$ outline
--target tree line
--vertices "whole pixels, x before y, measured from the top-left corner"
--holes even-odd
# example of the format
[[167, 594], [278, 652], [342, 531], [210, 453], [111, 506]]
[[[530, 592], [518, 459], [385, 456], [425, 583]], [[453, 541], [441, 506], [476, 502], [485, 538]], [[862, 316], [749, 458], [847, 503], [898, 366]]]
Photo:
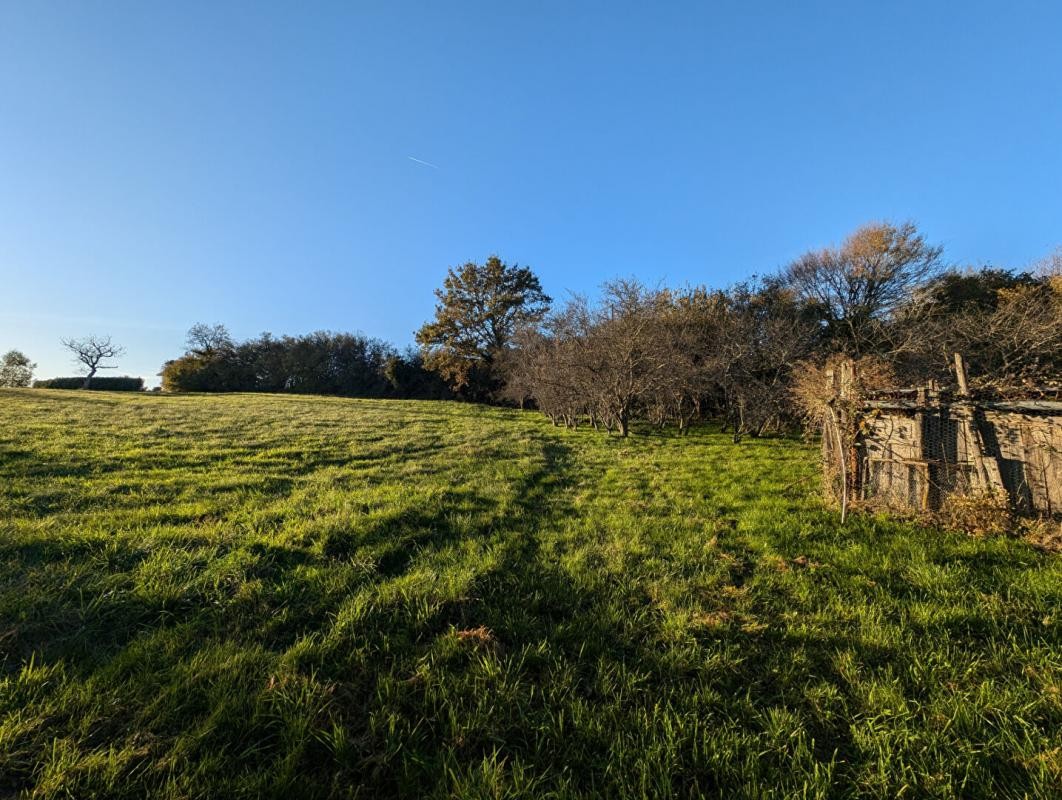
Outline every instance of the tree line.
[[450, 389], [438, 374], [426, 368], [419, 352], [412, 350], [401, 352], [386, 342], [359, 334], [320, 331], [302, 336], [274, 336], [268, 333], [240, 342], [234, 340], [224, 325], [198, 323], [189, 330], [184, 355], [165, 363], [161, 372], [162, 390], [174, 392], [269, 392], [336, 395], [367, 398], [442, 399], [450, 397]]
[[[634, 279], [608, 281], [597, 298], [575, 296], [555, 305], [530, 267], [507, 264], [496, 256], [450, 268], [439, 290], [434, 317], [416, 332], [417, 347], [401, 351], [389, 343], [360, 334], [320, 332], [299, 336], [262, 335], [237, 343], [223, 325], [198, 323], [190, 329], [183, 354], [162, 366], [162, 389], [174, 392], [286, 392], [386, 398], [455, 399], [538, 408], [559, 425], [586, 425], [627, 436], [635, 420], [687, 430], [696, 420], [721, 419], [737, 435], [757, 435], [791, 426], [801, 417], [798, 380], [839, 354], [876, 363], [875, 374], [910, 383], [949, 378], [952, 352], [961, 351], [982, 387], [1028, 386], [1057, 380], [1062, 370], [1062, 249], [1025, 272], [998, 268], [959, 269], [945, 262], [942, 248], [927, 241], [913, 223], [863, 225], [838, 245], [807, 252], [778, 272], [721, 289], [702, 286], [675, 288], [649, 287]], [[124, 351], [107, 337], [62, 340], [82, 367], [84, 387]], [[11, 351], [0, 363], [0, 385], [28, 385], [34, 365], [21, 352]]]
[[[538, 407], [557, 424], [591, 426], [626, 436], [635, 420], [687, 429], [696, 420], [720, 417], [736, 435], [756, 435], [793, 426], [802, 414], [795, 379], [839, 354], [879, 364], [876, 373], [898, 383], [949, 379], [952, 353], [962, 351], [983, 388], [1029, 386], [1057, 380], [1062, 369], [1062, 250], [1025, 272], [993, 268], [959, 269], [944, 263], [942, 247], [930, 244], [912, 223], [863, 225], [837, 246], [807, 252], [774, 275], [743, 282], [729, 288], [650, 288], [635, 280], [609, 281], [595, 301], [578, 295], [554, 309], [530, 270], [499, 265], [467, 265], [451, 272], [439, 296], [436, 320], [422, 328], [417, 339], [429, 352], [430, 364], [445, 364], [452, 389], [460, 396]], [[480, 335], [493, 313], [503, 319], [502, 337]]]
[[436, 316], [415, 334], [419, 347], [400, 351], [389, 343], [360, 334], [320, 332], [302, 336], [275, 337], [268, 333], [243, 342], [235, 342], [224, 325], [198, 323], [189, 330], [184, 354], [162, 366], [162, 390], [215, 392], [244, 391], [308, 393], [374, 398], [457, 399], [481, 402], [505, 402], [505, 364], [517, 331], [546, 313], [551, 301], [530, 269], [505, 263], [493, 255], [483, 265], [471, 263], [450, 270], [437, 294]]

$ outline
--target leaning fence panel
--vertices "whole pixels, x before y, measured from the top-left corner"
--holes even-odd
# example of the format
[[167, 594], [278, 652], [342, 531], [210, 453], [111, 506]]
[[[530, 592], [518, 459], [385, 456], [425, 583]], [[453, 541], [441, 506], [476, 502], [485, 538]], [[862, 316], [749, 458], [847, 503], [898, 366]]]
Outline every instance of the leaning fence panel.
[[823, 458], [826, 491], [846, 509], [853, 502], [885, 509], [936, 512], [977, 497], [1005, 506], [1010, 513], [1055, 518], [1062, 514], [1062, 400], [1043, 391], [1029, 391], [1030, 397], [1010, 396], [1006, 400], [969, 393], [961, 358], [957, 360], [959, 376], [957, 391], [939, 390], [933, 383], [911, 389], [870, 392], [855, 397], [845, 391], [852, 385], [850, 366], [826, 374], [836, 392], [830, 413], [823, 418]]

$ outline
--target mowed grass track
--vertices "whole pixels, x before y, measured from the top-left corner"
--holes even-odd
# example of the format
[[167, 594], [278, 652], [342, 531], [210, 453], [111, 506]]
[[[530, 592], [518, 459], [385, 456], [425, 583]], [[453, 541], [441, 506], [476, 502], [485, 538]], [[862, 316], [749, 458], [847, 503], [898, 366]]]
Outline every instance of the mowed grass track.
[[647, 430], [625, 442], [592, 432], [557, 430], [536, 414], [455, 404], [250, 395], [161, 396], [0, 390], [0, 796], [217, 798], [245, 796], [342, 797], [1058, 797], [1062, 780], [1062, 563], [1015, 540], [970, 538], [874, 518], [855, 518], [844, 525], [815, 498], [815, 449], [790, 439], [732, 441], [712, 428], [681, 437]]

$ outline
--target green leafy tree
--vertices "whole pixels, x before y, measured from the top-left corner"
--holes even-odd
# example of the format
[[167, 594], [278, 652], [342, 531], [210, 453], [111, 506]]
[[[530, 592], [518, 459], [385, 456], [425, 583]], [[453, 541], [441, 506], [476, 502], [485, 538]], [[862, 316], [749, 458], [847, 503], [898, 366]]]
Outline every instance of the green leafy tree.
[[529, 268], [506, 264], [496, 256], [490, 256], [483, 265], [470, 262], [449, 270], [443, 286], [435, 292], [438, 301], [434, 320], [425, 324], [416, 334], [416, 340], [423, 350], [425, 366], [441, 375], [457, 394], [470, 399], [481, 400], [492, 399], [502, 383], [498, 362], [510, 344], [518, 327], [539, 322], [549, 309], [551, 299], [543, 292], [538, 278]]
[[36, 364], [30, 361], [28, 357], [20, 351], [12, 349], [5, 354], [0, 361], [0, 387], [26, 387], [30, 385]]

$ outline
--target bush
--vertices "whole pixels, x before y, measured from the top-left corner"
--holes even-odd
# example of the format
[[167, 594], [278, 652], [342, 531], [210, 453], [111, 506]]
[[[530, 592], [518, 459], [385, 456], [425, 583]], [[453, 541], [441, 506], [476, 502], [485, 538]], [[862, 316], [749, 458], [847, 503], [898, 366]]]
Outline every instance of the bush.
[[29, 386], [32, 380], [33, 371], [36, 366], [25, 354], [17, 350], [12, 349], [0, 358], [0, 387], [7, 387], [20, 388]]
[[399, 352], [385, 342], [360, 335], [320, 331], [308, 335], [275, 337], [267, 333], [240, 343], [227, 340], [216, 346], [199, 346], [190, 338], [190, 348], [184, 355], [166, 362], [161, 370], [162, 390], [168, 392], [282, 392], [374, 398], [440, 399], [450, 397], [449, 389], [437, 374], [429, 371], [416, 351]]
[[[142, 377], [118, 376], [116, 377], [93, 377], [89, 388], [93, 390], [108, 391], [142, 391], [144, 387], [144, 381]], [[83, 389], [85, 377], [59, 377], [54, 379], [36, 380], [33, 384], [33, 388], [60, 389]]]
[[160, 373], [163, 392], [217, 392], [253, 390], [254, 374], [241, 364], [234, 351], [219, 352], [205, 355], [187, 354], [165, 363]]

